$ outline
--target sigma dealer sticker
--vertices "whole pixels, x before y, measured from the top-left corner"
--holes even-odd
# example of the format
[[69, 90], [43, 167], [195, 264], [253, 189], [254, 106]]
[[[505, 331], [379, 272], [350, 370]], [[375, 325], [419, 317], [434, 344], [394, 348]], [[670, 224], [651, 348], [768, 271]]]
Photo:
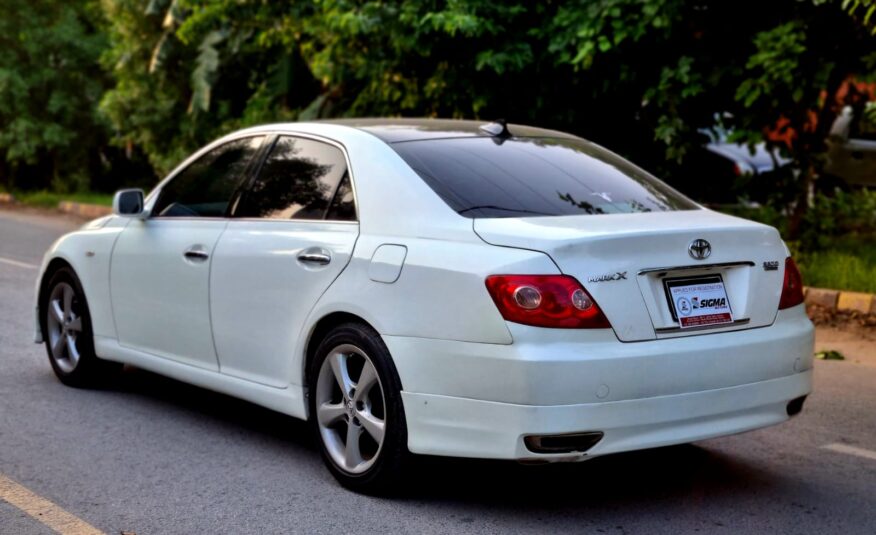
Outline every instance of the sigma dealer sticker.
[[681, 284], [675, 283], [668, 287], [670, 299], [673, 304], [681, 328], [685, 328], [732, 323], [732, 313], [723, 282], [715, 279], [709, 281], [697, 282], [691, 281]]

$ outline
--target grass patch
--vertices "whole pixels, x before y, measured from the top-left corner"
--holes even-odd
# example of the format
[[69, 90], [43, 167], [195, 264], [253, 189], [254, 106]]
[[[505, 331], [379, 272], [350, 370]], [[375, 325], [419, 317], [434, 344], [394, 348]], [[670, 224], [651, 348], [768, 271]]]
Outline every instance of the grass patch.
[[835, 350], [825, 350], [827, 351], [822, 351], [815, 354], [815, 358], [821, 360], [845, 360], [843, 354]]
[[876, 242], [863, 239], [850, 239], [848, 240], [838, 240], [834, 246], [827, 250], [798, 253], [797, 260], [803, 276], [804, 282], [807, 286], [844, 290], [876, 293]]
[[108, 194], [94, 193], [80, 193], [64, 194], [49, 192], [44, 190], [33, 192], [19, 192], [14, 194], [17, 201], [25, 205], [43, 208], [55, 208], [62, 201], [69, 201], [87, 204], [94, 204], [106, 206], [111, 206], [112, 202], [113, 196]]
[[[852, 230], [834, 228], [815, 235], [817, 239], [812, 239], [813, 231], [808, 234], [809, 241], [808, 247], [802, 248], [800, 242], [789, 242], [794, 257], [802, 273], [804, 282], [807, 286], [833, 289], [876, 293], [876, 234], [873, 229], [864, 224], [863, 227]], [[776, 227], [786, 237], [787, 223], [788, 217], [768, 206], [750, 207], [739, 205], [726, 205], [713, 207], [722, 212], [757, 221]], [[832, 220], [847, 216], [840, 214], [826, 214], [825, 219]]]

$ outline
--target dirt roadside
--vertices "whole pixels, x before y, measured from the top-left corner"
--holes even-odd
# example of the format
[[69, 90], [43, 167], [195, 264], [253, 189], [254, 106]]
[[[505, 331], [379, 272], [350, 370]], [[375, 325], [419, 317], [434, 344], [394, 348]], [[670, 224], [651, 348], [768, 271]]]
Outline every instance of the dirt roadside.
[[817, 326], [816, 331], [816, 352], [830, 350], [839, 351], [845, 358], [850, 363], [876, 367], [876, 332], [872, 330], [867, 331], [845, 326], [839, 327]]
[[807, 310], [808, 314], [816, 326], [816, 352], [830, 350], [838, 351], [845, 357], [846, 361], [856, 364], [876, 367], [876, 316], [870, 315], [863, 315], [853, 312], [838, 312], [815, 306], [809, 306]]
[[44, 223], [50, 221], [60, 226], [68, 226], [71, 230], [93, 219], [65, 213], [53, 208], [43, 208], [11, 203], [0, 203], [0, 210], [6, 213], [25, 220], [29, 217]]

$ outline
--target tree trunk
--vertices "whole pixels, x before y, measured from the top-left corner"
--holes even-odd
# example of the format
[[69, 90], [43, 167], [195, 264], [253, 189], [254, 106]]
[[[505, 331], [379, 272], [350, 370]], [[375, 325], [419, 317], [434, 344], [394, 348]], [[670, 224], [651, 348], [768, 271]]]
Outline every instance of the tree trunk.
[[797, 134], [794, 151], [800, 166], [799, 187], [795, 204], [789, 220], [788, 231], [788, 238], [794, 240], [799, 239], [802, 232], [803, 221], [810, 206], [816, 180], [821, 174], [823, 161], [822, 157], [826, 150], [826, 139], [831, 127], [837, 116], [836, 99], [838, 92], [849, 76], [848, 72], [835, 68], [828, 80], [825, 98], [818, 113], [816, 125], [812, 132], [806, 133], [805, 128], [805, 120], [795, 127]]

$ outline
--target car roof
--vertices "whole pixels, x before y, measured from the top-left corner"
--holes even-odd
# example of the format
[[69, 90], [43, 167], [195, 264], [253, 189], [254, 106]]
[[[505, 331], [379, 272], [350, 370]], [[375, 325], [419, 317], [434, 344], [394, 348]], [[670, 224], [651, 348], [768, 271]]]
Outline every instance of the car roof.
[[[317, 121], [321, 123], [334, 124], [356, 128], [370, 133], [387, 143], [393, 143], [431, 139], [475, 137], [491, 137], [489, 133], [482, 131], [481, 127], [490, 124], [490, 121], [439, 119], [421, 118], [359, 118], [357, 119], [336, 119]], [[563, 132], [517, 124], [508, 124], [507, 128], [512, 137], [530, 137], [575, 138], [571, 135]]]

